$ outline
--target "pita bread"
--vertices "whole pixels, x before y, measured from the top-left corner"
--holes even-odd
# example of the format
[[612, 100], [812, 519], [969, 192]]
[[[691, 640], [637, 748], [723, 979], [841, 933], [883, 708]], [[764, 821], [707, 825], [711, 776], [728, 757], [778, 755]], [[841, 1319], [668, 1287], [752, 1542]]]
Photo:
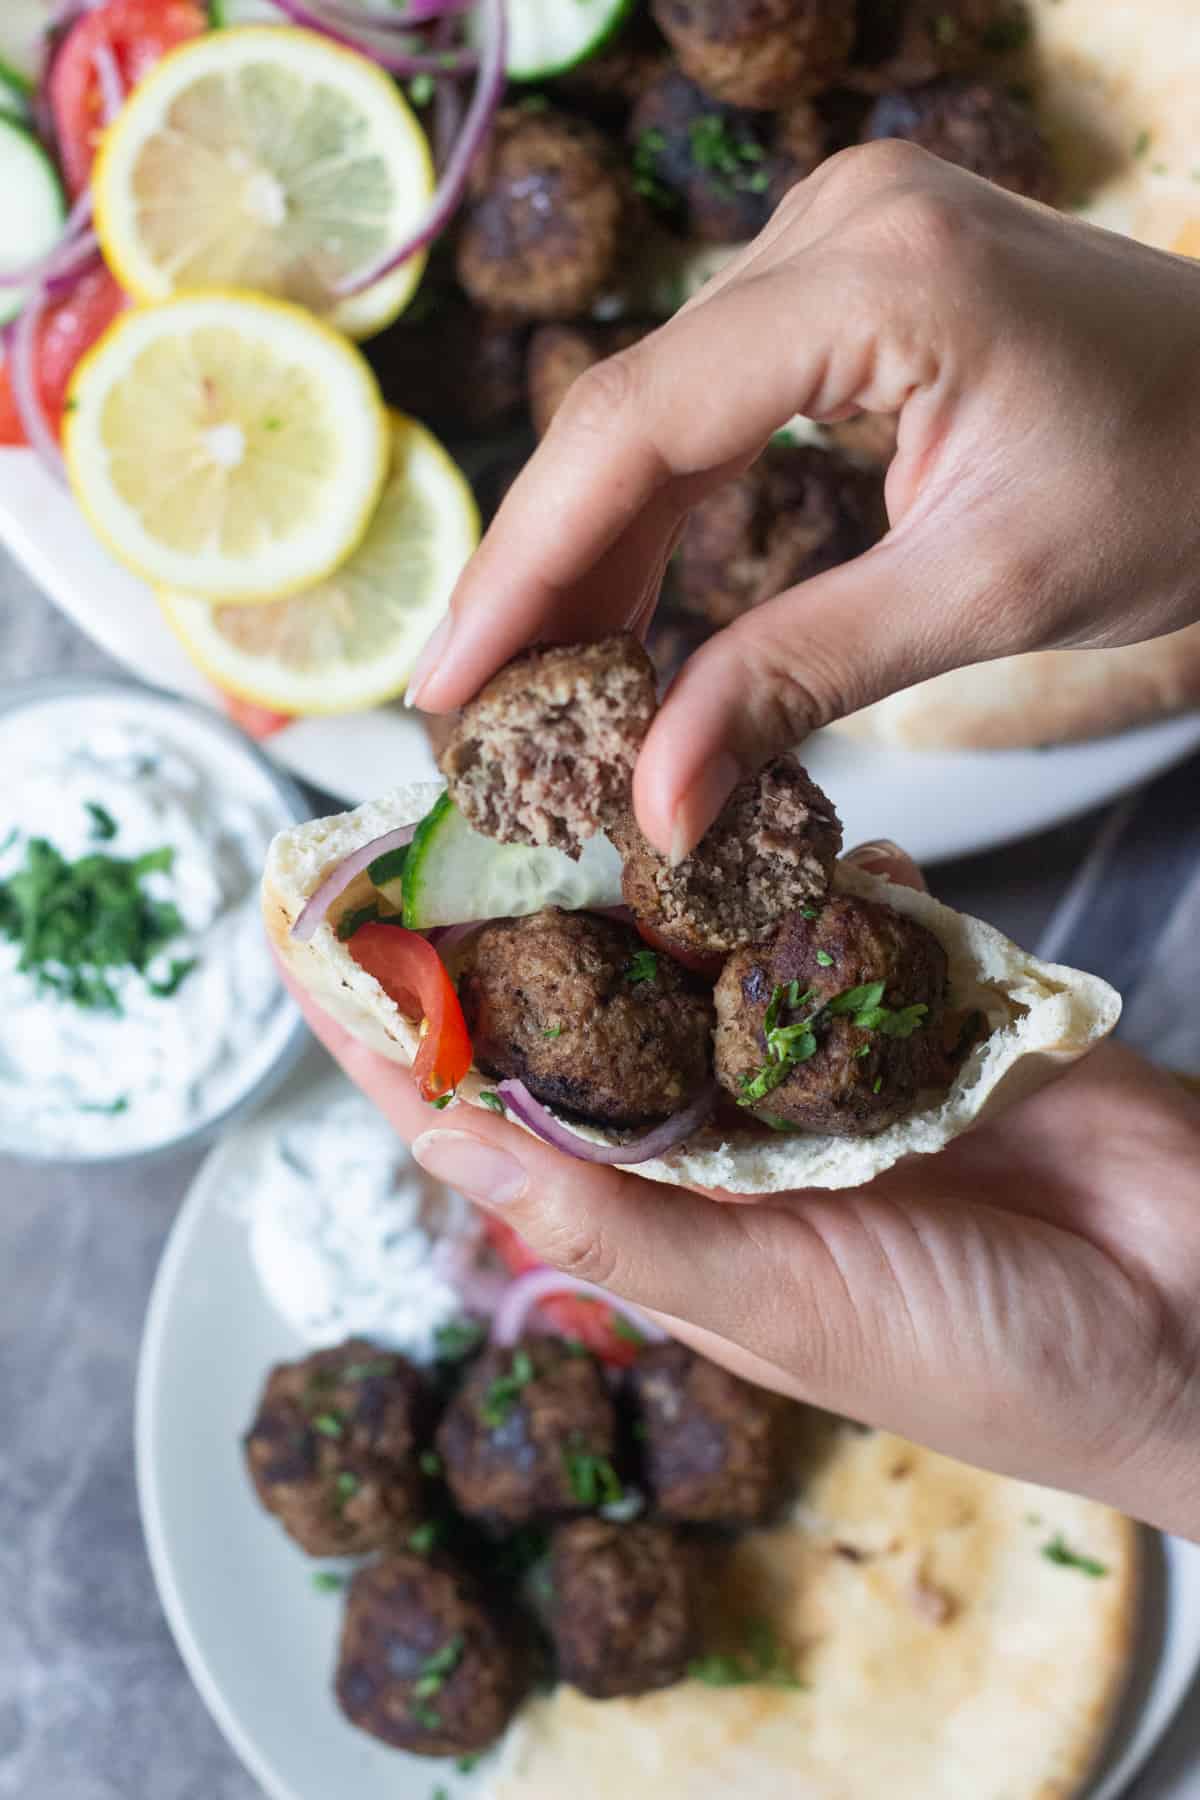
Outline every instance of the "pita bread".
[[[740, 1642], [734, 1622], [766, 1618], [796, 1658], [802, 1691], [757, 1686], [717, 1689], [694, 1682], [637, 1699], [595, 1702], [564, 1686], [530, 1702], [509, 1731], [487, 1800], [614, 1800], [653, 1795], [655, 1800], [881, 1800], [1066, 1800], [1080, 1792], [1105, 1744], [1130, 1668], [1137, 1609], [1140, 1540], [1133, 1524], [1095, 1503], [979, 1472], [883, 1433], [862, 1434], [817, 1414], [813, 1467], [790, 1525], [748, 1535], [723, 1553], [715, 1549], [706, 1642], [730, 1650]], [[1053, 1563], [1041, 1553], [1056, 1538], [1105, 1567], [1103, 1577]]]
[[[895, 886], [843, 862], [835, 873], [835, 887], [842, 892], [883, 901], [930, 929], [948, 952], [950, 1007], [985, 1014], [991, 1034], [971, 1051], [949, 1092], [932, 1098], [905, 1121], [867, 1139], [777, 1133], [752, 1121], [735, 1134], [708, 1126], [670, 1155], [638, 1165], [636, 1172], [652, 1180], [758, 1194], [808, 1187], [833, 1189], [862, 1185], [906, 1155], [934, 1153], [979, 1120], [1039, 1088], [1110, 1033], [1120, 1014], [1119, 995], [1101, 979], [1037, 959], [982, 922], [957, 913], [925, 894]], [[360, 968], [330, 922], [323, 922], [308, 943], [291, 938], [291, 927], [323, 878], [361, 845], [423, 815], [441, 790], [435, 783], [404, 787], [351, 812], [292, 828], [274, 839], [262, 884], [268, 935], [295, 978], [329, 1013], [374, 1050], [406, 1067], [416, 1052], [418, 1022], [406, 1019], [373, 978]], [[360, 906], [373, 892], [365, 875], [340, 898], [335, 916]], [[460, 1098], [473, 1102], [491, 1083], [473, 1072], [459, 1090]], [[580, 1136], [609, 1142], [602, 1130], [579, 1126]]]

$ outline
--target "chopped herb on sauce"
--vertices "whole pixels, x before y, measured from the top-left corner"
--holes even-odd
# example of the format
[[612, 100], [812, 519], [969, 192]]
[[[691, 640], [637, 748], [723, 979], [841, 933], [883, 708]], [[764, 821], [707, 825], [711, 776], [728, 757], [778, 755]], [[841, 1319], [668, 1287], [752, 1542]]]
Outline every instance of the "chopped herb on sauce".
[[128, 1111], [130, 1104], [130, 1096], [122, 1095], [108, 1103], [87, 1103], [79, 1105], [78, 1110], [82, 1113], [105, 1116], [119, 1116]]
[[514, 1353], [509, 1374], [497, 1376], [489, 1385], [483, 1397], [481, 1416], [484, 1423], [492, 1429], [504, 1424], [517, 1402], [522, 1391], [535, 1378], [533, 1365], [527, 1351], [519, 1350]]
[[770, 1625], [762, 1620], [748, 1628], [744, 1648], [732, 1654], [713, 1654], [694, 1660], [688, 1667], [689, 1678], [714, 1686], [767, 1685], [799, 1690], [805, 1685], [796, 1674], [793, 1657], [778, 1641]]
[[118, 834], [118, 826], [110, 811], [98, 802], [90, 801], [85, 803], [85, 808], [92, 820], [91, 837], [103, 841], [110, 841]]
[[343, 1575], [334, 1571], [326, 1570], [319, 1570], [312, 1575], [312, 1586], [319, 1592], [332, 1592], [341, 1590], [346, 1584], [347, 1578]]
[[1071, 1568], [1093, 1578], [1102, 1578], [1109, 1574], [1108, 1566], [1089, 1556], [1076, 1552], [1068, 1546], [1061, 1533], [1057, 1533], [1042, 1549], [1041, 1555], [1047, 1560], [1059, 1566]]

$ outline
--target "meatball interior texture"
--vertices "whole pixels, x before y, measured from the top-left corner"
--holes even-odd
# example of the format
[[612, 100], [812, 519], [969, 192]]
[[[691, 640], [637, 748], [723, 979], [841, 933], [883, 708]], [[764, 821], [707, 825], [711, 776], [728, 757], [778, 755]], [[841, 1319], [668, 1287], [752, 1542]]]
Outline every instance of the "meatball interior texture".
[[440, 759], [452, 800], [474, 828], [495, 840], [556, 847], [577, 858], [581, 845], [628, 802], [635, 761], [656, 709], [655, 675], [648, 656], [633, 635], [625, 634], [588, 644], [529, 649], [509, 662], [465, 708]]
[[754, 1386], [675, 1342], [644, 1349], [628, 1377], [641, 1424], [645, 1475], [657, 1509], [665, 1517], [682, 1522], [749, 1526], [767, 1519], [780, 1502], [784, 1484], [783, 1427], [789, 1403], [781, 1397]]
[[588, 1510], [595, 1484], [579, 1478], [583, 1457], [594, 1474], [598, 1462], [611, 1468], [616, 1446], [616, 1414], [601, 1370], [590, 1356], [574, 1354], [571, 1347], [556, 1338], [529, 1338], [510, 1348], [495, 1347], [483, 1352], [449, 1406], [438, 1431], [437, 1444], [452, 1497], [463, 1514], [495, 1527], [516, 1527], [538, 1520], [569, 1516]]
[[856, 33], [855, 0], [654, 0], [654, 16], [687, 75], [713, 97], [744, 107], [773, 109], [833, 85], [848, 64]]
[[947, 1085], [947, 1061], [943, 1042], [947, 973], [946, 952], [930, 931], [878, 902], [833, 895], [809, 917], [800, 912], [786, 920], [769, 946], [743, 950], [728, 960], [717, 984], [716, 1072], [723, 1086], [756, 1116], [776, 1123], [839, 1136], [869, 1136], [908, 1116], [922, 1091]]
[[630, 812], [612, 832], [624, 858], [623, 889], [626, 902], [640, 919], [683, 947], [693, 950], [723, 952], [766, 940], [785, 917], [799, 908], [822, 900], [827, 893], [842, 840], [841, 825], [831, 802], [791, 755], [778, 756], [737, 787], [698, 847], [676, 868], [647, 842]]
[[630, 927], [592, 914], [550, 911], [488, 925], [471, 938], [460, 973], [459, 992], [478, 1067], [490, 1076], [520, 1079], [540, 1101], [571, 1114], [614, 1127], [631, 1127], [666, 1119], [683, 1108], [711, 1075], [712, 990], [669, 957], [650, 951]]
[[566, 318], [587, 311], [615, 274], [624, 251], [629, 205], [619, 166], [605, 139], [588, 122], [559, 112], [508, 108], [499, 113], [488, 145], [475, 162], [459, 240], [456, 269], [463, 288], [482, 308], [532, 319]]
[[792, 586], [863, 553], [883, 535], [887, 523], [879, 472], [862, 468], [839, 453], [809, 445], [778, 444], [770, 447], [742, 476], [718, 489], [689, 513], [673, 572], [678, 603], [719, 628]]
[[526, 368], [529, 407], [534, 426], [539, 436], [544, 436], [574, 381], [598, 362], [638, 342], [652, 327], [645, 323], [623, 321], [609, 324], [545, 324], [535, 330], [529, 344]]
[[259, 1499], [310, 1556], [354, 1554], [401, 1545], [421, 1517], [422, 1483], [416, 1459], [429, 1414], [429, 1399], [421, 1375], [403, 1357], [354, 1338], [344, 1344], [274, 1368], [269, 1374], [254, 1420], [244, 1440], [244, 1456]]
[[386, 1558], [359, 1571], [350, 1584], [335, 1680], [336, 1698], [351, 1723], [393, 1747], [428, 1756], [461, 1755], [485, 1750], [502, 1734], [523, 1695], [527, 1669], [512, 1617], [495, 1614], [468, 1573], [445, 1559], [431, 1560], [408, 1554]]
[[944, 77], [921, 86], [883, 95], [869, 113], [863, 133], [867, 139], [903, 138], [950, 162], [1014, 192], [1052, 204], [1057, 194], [1058, 184], [1049, 150], [1030, 112], [1002, 87], [983, 80]]
[[554, 1599], [550, 1621], [560, 1678], [593, 1698], [606, 1699], [652, 1691], [681, 1681], [698, 1646], [693, 1591], [693, 1553], [670, 1526], [655, 1522], [616, 1524], [588, 1517], [559, 1527], [553, 1535], [550, 1566]]

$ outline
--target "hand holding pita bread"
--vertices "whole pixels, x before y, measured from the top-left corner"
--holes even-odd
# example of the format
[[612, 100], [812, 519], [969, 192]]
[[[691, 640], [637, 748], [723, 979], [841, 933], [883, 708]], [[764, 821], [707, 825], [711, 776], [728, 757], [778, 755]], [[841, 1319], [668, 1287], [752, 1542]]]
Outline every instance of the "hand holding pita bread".
[[433, 713], [455, 709], [526, 644], [646, 626], [687, 509], [756, 458], [772, 433], [798, 412], [829, 423], [862, 412], [899, 415], [899, 449], [886, 480], [890, 534], [866, 555], [777, 596], [711, 639], [686, 665], [649, 735], [638, 766], [634, 801], [644, 832], [662, 852], [682, 854], [700, 839], [740, 775], [820, 725], [942, 671], [1035, 649], [1138, 643], [1200, 619], [1200, 360], [1196, 355], [1200, 267], [1016, 198], [909, 145], [887, 141], [836, 155], [788, 195], [763, 233], [665, 327], [579, 379], [460, 582], [451, 615], [425, 649], [409, 697]]

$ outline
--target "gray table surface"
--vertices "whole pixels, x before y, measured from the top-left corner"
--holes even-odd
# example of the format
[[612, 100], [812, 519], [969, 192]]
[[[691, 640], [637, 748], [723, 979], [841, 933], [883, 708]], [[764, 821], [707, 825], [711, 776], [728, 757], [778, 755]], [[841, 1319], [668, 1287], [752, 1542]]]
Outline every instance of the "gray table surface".
[[[137, 1170], [90, 1173], [0, 1161], [0, 1800], [255, 1800], [261, 1790], [234, 1759], [192, 1688], [162, 1619], [145, 1556], [136, 1506], [131, 1439], [134, 1377], [143, 1312], [163, 1241], [201, 1159], [193, 1154]], [[1101, 822], [1096, 815], [1010, 849], [941, 867], [937, 889], [951, 903], [980, 913], [1024, 943], [1036, 942]], [[0, 682], [50, 673], [111, 671], [113, 665], [63, 620], [0, 551]], [[1200, 1792], [1200, 1702], [1195, 1701], [1128, 1800], [1180, 1800]]]

